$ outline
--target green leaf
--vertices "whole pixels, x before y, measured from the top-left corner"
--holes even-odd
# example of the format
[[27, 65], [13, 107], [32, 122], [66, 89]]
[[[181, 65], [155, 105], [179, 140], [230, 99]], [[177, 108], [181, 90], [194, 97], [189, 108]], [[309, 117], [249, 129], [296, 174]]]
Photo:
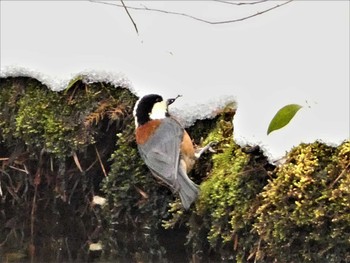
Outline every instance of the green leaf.
[[288, 124], [295, 115], [295, 114], [303, 107], [297, 104], [290, 104], [283, 107], [277, 112], [273, 118], [270, 123], [267, 131], [267, 135], [276, 130], [280, 129]]

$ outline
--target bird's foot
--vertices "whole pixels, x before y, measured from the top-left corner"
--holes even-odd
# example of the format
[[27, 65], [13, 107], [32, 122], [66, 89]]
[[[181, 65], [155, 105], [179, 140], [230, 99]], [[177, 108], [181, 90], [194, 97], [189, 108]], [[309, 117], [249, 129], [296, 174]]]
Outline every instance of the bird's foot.
[[218, 142], [214, 141], [213, 141], [209, 143], [204, 147], [200, 149], [195, 153], [195, 157], [198, 159], [200, 158], [202, 154], [208, 151], [212, 152], [213, 153], [217, 152], [212, 148], [212, 147], [218, 144]]

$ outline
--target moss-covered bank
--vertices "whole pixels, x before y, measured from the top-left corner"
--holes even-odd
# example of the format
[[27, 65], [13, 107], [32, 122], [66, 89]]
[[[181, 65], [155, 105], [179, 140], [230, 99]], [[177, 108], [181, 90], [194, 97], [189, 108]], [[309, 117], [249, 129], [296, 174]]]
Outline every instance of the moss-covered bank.
[[[212, 119], [199, 120], [188, 129], [197, 144], [217, 140], [216, 153], [208, 153], [198, 162], [191, 176], [201, 187], [200, 197], [190, 211], [183, 211], [178, 200], [168, 189], [153, 178], [140, 159], [134, 142], [132, 109], [137, 97], [127, 89], [100, 82], [88, 84], [78, 78], [65, 90], [55, 93], [35, 79], [22, 77], [0, 79], [0, 255], [11, 261], [11, 251], [22, 251], [21, 256], [38, 260], [65, 261], [81, 261], [92, 260], [92, 252], [88, 249], [90, 244], [100, 242], [104, 248], [98, 255], [99, 260], [106, 261], [113, 260], [141, 262], [174, 262], [179, 260], [196, 262], [217, 261], [246, 262], [350, 262], [350, 143], [348, 139], [336, 148], [319, 142], [298, 145], [287, 154], [286, 162], [276, 167], [270, 164], [259, 147], [241, 147], [234, 143], [233, 132], [234, 105], [228, 105]], [[175, 235], [177, 242], [186, 243], [186, 254], [180, 259], [173, 255]], [[106, 197], [106, 204], [102, 206], [93, 205], [92, 200], [95, 195]], [[42, 236], [49, 237], [49, 242], [42, 243]]]

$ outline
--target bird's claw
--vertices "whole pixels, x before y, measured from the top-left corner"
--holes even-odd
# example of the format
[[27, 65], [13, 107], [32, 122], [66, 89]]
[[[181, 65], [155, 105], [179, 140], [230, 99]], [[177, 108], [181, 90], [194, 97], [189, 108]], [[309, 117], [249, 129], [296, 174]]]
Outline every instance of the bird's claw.
[[211, 146], [209, 147], [215, 146], [219, 143], [216, 141], [211, 141], [211, 143], [210, 141], [208, 145]]
[[215, 141], [211, 141], [213, 142], [208, 143], [205, 147], [201, 148], [195, 155], [197, 159], [200, 158], [200, 157], [204, 152], [209, 151], [213, 153], [217, 153], [216, 152], [212, 147], [218, 144], [219, 143]]
[[209, 146], [208, 151], [213, 152], [211, 153], [216, 153], [216, 150], [212, 148], [214, 147], [219, 144], [218, 143], [217, 141], [213, 141], [209, 143]]

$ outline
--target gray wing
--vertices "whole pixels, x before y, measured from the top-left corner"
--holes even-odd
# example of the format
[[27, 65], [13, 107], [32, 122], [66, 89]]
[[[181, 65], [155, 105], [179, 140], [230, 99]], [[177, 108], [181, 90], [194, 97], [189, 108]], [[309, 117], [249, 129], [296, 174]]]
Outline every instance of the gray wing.
[[162, 180], [170, 186], [173, 190], [177, 191], [178, 189], [177, 177], [179, 164], [180, 152], [180, 145], [182, 141], [184, 130], [180, 124], [175, 120], [171, 118], [165, 118], [160, 125], [157, 130], [146, 143], [138, 147], [141, 156], [148, 167], [154, 175]]

